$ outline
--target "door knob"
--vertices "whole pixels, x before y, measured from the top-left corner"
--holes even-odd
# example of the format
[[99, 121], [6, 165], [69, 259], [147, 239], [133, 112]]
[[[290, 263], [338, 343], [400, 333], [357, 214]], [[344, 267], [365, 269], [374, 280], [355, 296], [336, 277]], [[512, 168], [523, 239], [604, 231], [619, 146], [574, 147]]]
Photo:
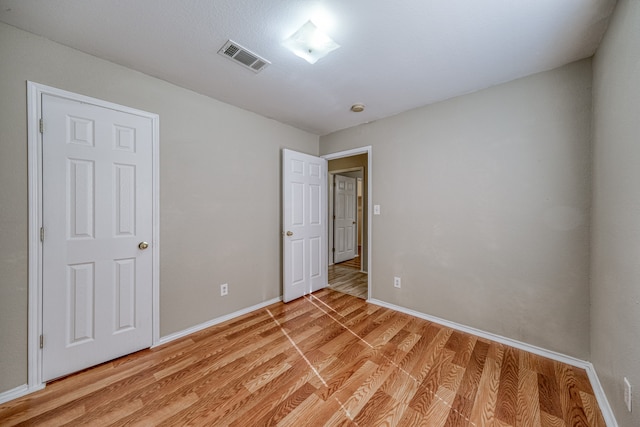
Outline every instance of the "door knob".
[[149, 245], [148, 243], [143, 241], [144, 242], [140, 242], [138, 246], [139, 248], [139, 249], [143, 250], [147, 249]]
[[293, 232], [289, 231], [288, 232], [287, 230], [286, 235], [290, 237], [291, 236], [293, 235]]
[[355, 225], [356, 223], [356, 221], [354, 221], [351, 223]]

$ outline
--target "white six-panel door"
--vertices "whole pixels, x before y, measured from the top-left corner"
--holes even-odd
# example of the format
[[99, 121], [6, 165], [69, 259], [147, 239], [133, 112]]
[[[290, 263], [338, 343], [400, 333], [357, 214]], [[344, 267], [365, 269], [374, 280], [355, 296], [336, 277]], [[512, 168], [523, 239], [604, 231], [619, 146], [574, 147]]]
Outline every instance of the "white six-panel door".
[[340, 175], [334, 175], [334, 249], [334, 263], [346, 261], [354, 258], [356, 254], [356, 242], [357, 230], [356, 226], [357, 206], [357, 179]]
[[44, 131], [42, 137], [42, 218], [45, 238], [42, 245], [43, 333], [42, 376], [45, 381], [151, 346], [152, 341], [152, 252], [143, 242], [152, 245], [152, 122], [150, 118], [43, 93], [42, 112]]
[[327, 286], [327, 161], [321, 158], [285, 149], [283, 153], [283, 280], [283, 300], [287, 302]]

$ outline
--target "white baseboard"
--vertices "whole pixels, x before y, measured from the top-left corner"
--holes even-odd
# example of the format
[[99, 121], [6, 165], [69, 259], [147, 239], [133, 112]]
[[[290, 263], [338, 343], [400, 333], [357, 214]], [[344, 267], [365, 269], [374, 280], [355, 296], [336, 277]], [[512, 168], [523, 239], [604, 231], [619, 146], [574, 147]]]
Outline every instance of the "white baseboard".
[[19, 398], [36, 391], [40, 390], [44, 388], [44, 384], [30, 388], [26, 383], [22, 385], [7, 391], [0, 393], [0, 404]]
[[603, 415], [605, 422], [608, 427], [618, 427], [618, 424], [616, 420], [612, 409], [605, 394], [596, 372], [595, 368], [592, 363], [588, 362], [588, 367], [586, 370], [597, 401]]
[[232, 319], [278, 302], [282, 301], [282, 296], [260, 303], [256, 305], [239, 310], [229, 314], [225, 315], [177, 332], [162, 337], [151, 347], [153, 348], [202, 330], [207, 328]]
[[618, 427], [612, 410], [610, 406], [592, 363], [553, 351], [545, 349], [516, 340], [443, 319], [403, 307], [399, 306], [375, 299], [369, 299], [367, 302], [397, 311], [454, 329], [497, 342], [573, 366], [584, 369], [587, 374], [606, 423], [607, 427]]

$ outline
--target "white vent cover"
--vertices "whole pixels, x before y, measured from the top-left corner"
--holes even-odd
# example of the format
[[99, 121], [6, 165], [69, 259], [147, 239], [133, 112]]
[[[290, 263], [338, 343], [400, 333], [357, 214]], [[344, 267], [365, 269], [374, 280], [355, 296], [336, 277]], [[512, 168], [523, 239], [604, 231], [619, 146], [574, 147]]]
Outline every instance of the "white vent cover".
[[269, 60], [264, 59], [235, 42], [228, 40], [217, 53], [228, 58], [251, 70], [256, 73], [260, 72], [270, 64]]

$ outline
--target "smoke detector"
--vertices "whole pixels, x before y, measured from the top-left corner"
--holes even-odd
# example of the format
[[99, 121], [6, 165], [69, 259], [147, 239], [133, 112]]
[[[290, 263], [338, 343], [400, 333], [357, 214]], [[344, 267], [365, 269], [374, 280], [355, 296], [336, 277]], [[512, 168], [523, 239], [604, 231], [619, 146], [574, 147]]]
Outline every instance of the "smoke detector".
[[256, 73], [258, 73], [271, 64], [269, 61], [261, 57], [235, 42], [229, 39], [220, 49], [217, 53], [231, 60]]

